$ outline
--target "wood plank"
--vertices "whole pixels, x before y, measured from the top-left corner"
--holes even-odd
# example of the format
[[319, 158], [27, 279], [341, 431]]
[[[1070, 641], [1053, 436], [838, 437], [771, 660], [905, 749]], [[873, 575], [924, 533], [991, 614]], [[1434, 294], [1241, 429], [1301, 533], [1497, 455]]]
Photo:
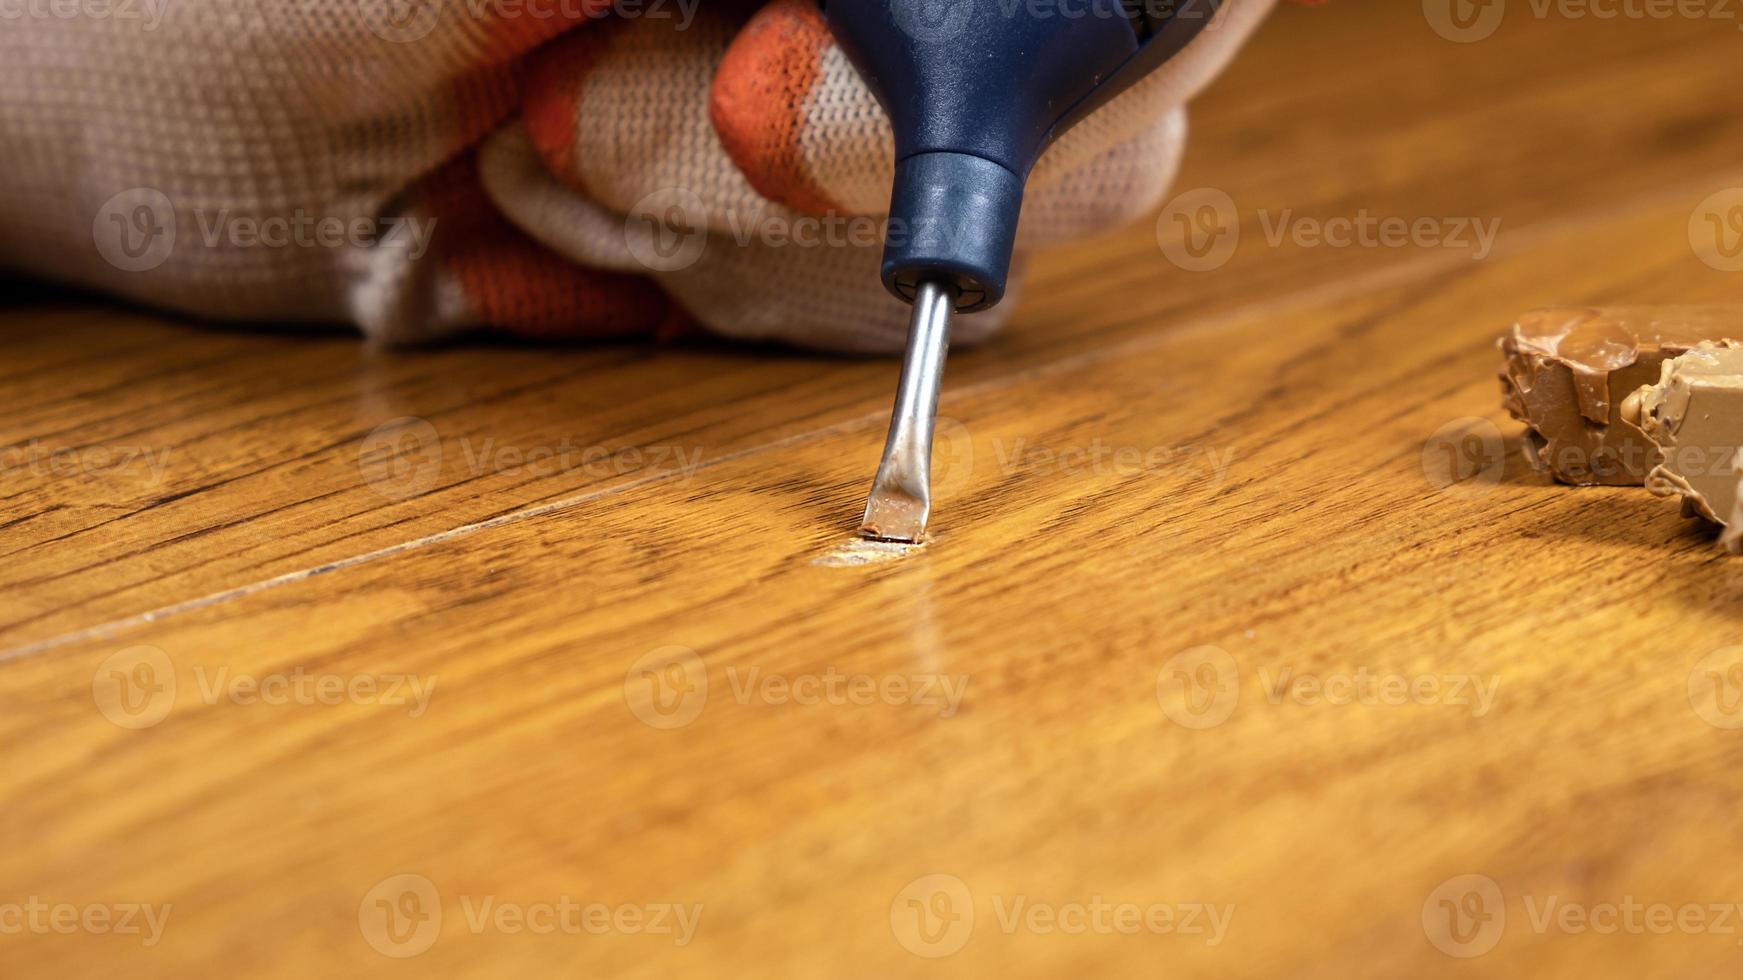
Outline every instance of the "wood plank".
[[[170, 328], [76, 304], [0, 312], [0, 358], [36, 367], [0, 380], [0, 398], [23, 407], [0, 433], [0, 452], [89, 461], [142, 450], [163, 466], [8, 469], [0, 548], [0, 648], [28, 648], [103, 622], [119, 620], [655, 477], [650, 454], [619, 468], [526, 471], [512, 455], [564, 448], [669, 449], [717, 460], [843, 425], [864, 425], [888, 409], [891, 365], [721, 350], [656, 352], [625, 348], [563, 353], [496, 348], [384, 354], [338, 340], [244, 337]], [[1448, 250], [1268, 247], [1260, 211], [1318, 220], [1358, 214], [1500, 220], [1505, 240], [1652, 185], [1715, 186], [1743, 143], [1738, 89], [1730, 83], [1732, 33], [1710, 23], [1511, 19], [1492, 40], [1461, 47], [1434, 36], [1413, 5], [1338, 4], [1318, 10], [1285, 9], [1197, 110], [1197, 138], [1183, 187], [1216, 186], [1235, 199], [1245, 243], [1224, 268], [1188, 275], [1162, 259], [1149, 226], [1043, 258], [1013, 334], [997, 346], [953, 359], [950, 384], [973, 388], [1167, 329], [1198, 324], [1311, 288], [1338, 289], [1360, 277], [1408, 275], [1414, 262], [1445, 257]], [[364, 439], [381, 424], [405, 416], [429, 421], [444, 452], [431, 489], [409, 501], [381, 495], [358, 464]], [[47, 339], [137, 353], [102, 365], [62, 357]]]
[[[0, 832], [32, 844], [0, 854], [0, 893], [174, 904], [161, 944], [125, 962], [137, 975], [358, 973], [882, 976], [918, 974], [1267, 976], [1710, 975], [1736, 961], [1736, 935], [1536, 932], [1529, 911], [1547, 902], [1705, 904], [1739, 894], [1743, 873], [1714, 857], [1737, 839], [1739, 741], [1690, 706], [1689, 677], [1703, 655], [1734, 643], [1743, 572], [1669, 505], [1635, 490], [1549, 487], [1507, 455], [1498, 482], [1436, 480], [1431, 434], [1471, 417], [1497, 422], [1493, 334], [1551, 285], [1569, 300], [1719, 300], [1735, 287], [1689, 252], [1684, 195], [1527, 240], [1485, 263], [1419, 263], [1400, 282], [1132, 340], [1000, 382], [953, 387], [943, 410], [959, 423], [935, 543], [898, 561], [838, 563], [874, 451], [875, 418], [514, 522], [12, 660], [0, 671], [8, 765], [0, 775]], [[643, 934], [530, 936], [468, 926], [466, 904], [558, 902], [701, 904], [694, 942]], [[240, 675], [415, 676], [436, 684], [425, 713], [365, 702], [323, 706], [205, 703], [201, 688], [221, 668]], [[1019, 897], [1030, 903], [1232, 904], [1228, 934], [1059, 935], [999, 919]], [[414, 959], [384, 959], [366, 941], [358, 910], [377, 883], [405, 873], [429, 878], [446, 916], [439, 939]], [[1475, 873], [1497, 882], [1508, 912], [1499, 946], [1471, 963], [1436, 950], [1422, 924], [1442, 882]], [[167, 719], [137, 732], [111, 725], [92, 701], [106, 659], [140, 643], [160, 648], [178, 678]], [[932, 966], [901, 943], [910, 884], [941, 873], [966, 883], [976, 916], [967, 944]], [[749, 684], [758, 678], [946, 679], [967, 685], [961, 703], [794, 704]], [[1451, 690], [1407, 704], [1313, 704], [1305, 682], [1358, 672], [1423, 682], [1492, 684], [1493, 704], [1464, 703]], [[0, 944], [0, 970], [95, 974], [131, 951], [122, 937], [31, 936]], [[1209, 643], [1233, 660], [1239, 695], [1221, 725], [1187, 728], [1174, 657]], [[687, 726], [653, 728], [644, 658], [675, 645], [695, 652], [709, 683], [704, 701], [671, 687], [666, 707], [703, 709]], [[1095, 446], [1136, 449], [1148, 466], [1079, 465]]]

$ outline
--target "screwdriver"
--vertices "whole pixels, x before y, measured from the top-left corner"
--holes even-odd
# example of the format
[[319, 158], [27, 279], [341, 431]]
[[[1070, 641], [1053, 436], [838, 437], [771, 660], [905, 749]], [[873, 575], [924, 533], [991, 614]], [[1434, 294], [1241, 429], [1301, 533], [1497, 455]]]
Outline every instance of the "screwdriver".
[[933, 431], [953, 315], [982, 311], [998, 304], [1005, 293], [1028, 174], [1046, 146], [1091, 112], [1165, 63], [1211, 23], [1223, 0], [824, 0], [823, 12], [836, 39], [891, 118], [897, 161], [881, 274], [886, 289], [914, 307], [891, 425], [859, 533], [871, 539], [907, 543], [922, 542], [931, 514], [930, 468]]

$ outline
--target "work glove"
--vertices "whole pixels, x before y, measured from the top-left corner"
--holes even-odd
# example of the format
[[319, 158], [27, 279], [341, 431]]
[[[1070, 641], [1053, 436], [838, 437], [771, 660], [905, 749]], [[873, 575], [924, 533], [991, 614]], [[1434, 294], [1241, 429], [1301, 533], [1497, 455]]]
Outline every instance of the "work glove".
[[[905, 340], [907, 309], [884, 292], [877, 272], [894, 163], [889, 123], [808, 0], [757, 3], [701, 0], [303, 0], [72, 0], [28, 5], [0, 36], [0, 265], [216, 320], [353, 325], [383, 342], [419, 342], [485, 326], [539, 339], [682, 333], [699, 325], [727, 337], [871, 354], [898, 351]], [[1033, 173], [1017, 248], [1022, 253], [1092, 235], [1150, 214], [1166, 192], [1185, 144], [1185, 104], [1225, 65], [1272, 0], [1226, 0], [1212, 24], [1167, 66], [1100, 109], [1047, 150]], [[954, 340], [971, 344], [996, 332], [1020, 296], [1020, 272], [1003, 307], [960, 319]]]

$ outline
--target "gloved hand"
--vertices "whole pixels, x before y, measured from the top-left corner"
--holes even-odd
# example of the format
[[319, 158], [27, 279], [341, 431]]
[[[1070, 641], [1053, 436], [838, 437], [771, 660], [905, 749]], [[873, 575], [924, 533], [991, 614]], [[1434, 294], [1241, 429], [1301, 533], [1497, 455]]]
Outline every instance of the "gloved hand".
[[[260, 0], [134, 0], [54, 15], [48, 6], [0, 32], [0, 264], [216, 319], [354, 324], [383, 341], [418, 341], [485, 325], [537, 337], [589, 337], [678, 330], [693, 320], [725, 336], [860, 352], [898, 351], [905, 337], [907, 309], [885, 294], [876, 276], [893, 163], [887, 120], [829, 35], [811, 0], [774, 0], [770, 4], [643, 0], [614, 12], [609, 0], [350, 0], [342, 5]], [[1148, 214], [1166, 192], [1184, 144], [1184, 104], [1223, 67], [1272, 0], [1227, 0], [1218, 20], [1173, 62], [1090, 117], [1049, 150], [1032, 176], [1018, 251], [1086, 236]], [[1003, 307], [958, 320], [955, 342], [972, 343], [997, 330], [1017, 299], [1017, 282]]]

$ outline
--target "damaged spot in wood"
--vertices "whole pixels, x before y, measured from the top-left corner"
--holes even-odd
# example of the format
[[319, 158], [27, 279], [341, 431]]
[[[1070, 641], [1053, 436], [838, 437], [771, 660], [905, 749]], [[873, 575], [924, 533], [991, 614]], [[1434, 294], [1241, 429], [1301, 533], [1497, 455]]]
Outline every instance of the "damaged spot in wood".
[[812, 565], [827, 567], [851, 567], [882, 563], [898, 560], [922, 549], [922, 545], [868, 539], [856, 537], [842, 543], [828, 553], [813, 560]]

